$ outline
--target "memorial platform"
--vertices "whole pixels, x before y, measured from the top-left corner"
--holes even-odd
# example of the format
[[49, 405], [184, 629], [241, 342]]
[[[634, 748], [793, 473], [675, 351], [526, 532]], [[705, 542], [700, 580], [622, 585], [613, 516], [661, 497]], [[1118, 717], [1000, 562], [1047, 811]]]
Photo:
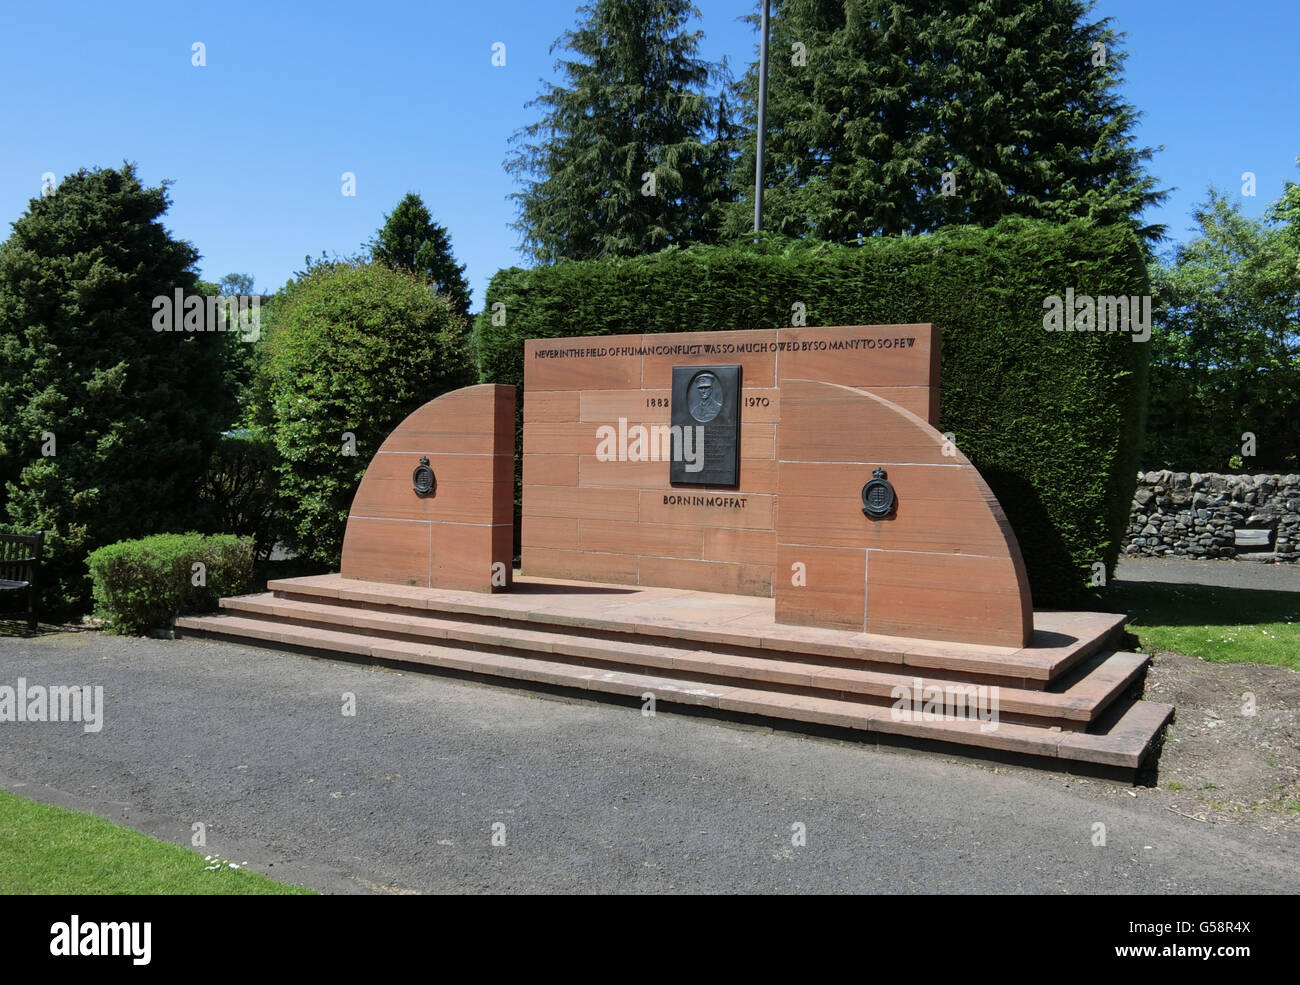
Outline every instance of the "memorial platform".
[[325, 575], [268, 582], [267, 593], [221, 599], [222, 613], [177, 618], [177, 631], [316, 653], [339, 654], [542, 684], [596, 696], [654, 697], [655, 703], [697, 706], [720, 713], [780, 720], [1027, 756], [1061, 769], [1091, 765], [1135, 771], [1148, 761], [1174, 711], [1171, 705], [1139, 700], [1148, 657], [1116, 649], [1123, 614], [1036, 611], [1030, 645], [1021, 647], [942, 642], [776, 623], [773, 598], [522, 576], [515, 571], [511, 591], [499, 594], [405, 586]]

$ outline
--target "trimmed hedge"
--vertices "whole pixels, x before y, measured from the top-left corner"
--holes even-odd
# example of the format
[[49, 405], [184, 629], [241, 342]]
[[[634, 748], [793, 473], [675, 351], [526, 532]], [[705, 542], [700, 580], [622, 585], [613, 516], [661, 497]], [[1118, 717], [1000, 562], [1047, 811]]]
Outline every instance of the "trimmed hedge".
[[527, 270], [512, 267], [494, 275], [476, 325], [482, 382], [523, 385], [523, 339], [575, 336], [750, 329], [789, 325], [795, 302], [806, 305], [806, 325], [934, 323], [942, 334], [941, 427], [976, 465], [997, 495], [1020, 541], [1037, 607], [1075, 606], [1097, 601], [1088, 584], [1097, 561], [1111, 574], [1124, 536], [1141, 446], [1149, 347], [1122, 333], [1044, 331], [1045, 299], [1052, 295], [1147, 295], [1148, 277], [1139, 242], [1129, 227], [1101, 227], [1079, 220], [1059, 225], [1012, 217], [989, 229], [959, 226], [925, 236], [865, 239], [860, 246], [778, 246], [768, 237], [758, 245], [672, 249], [636, 259], [566, 263]]
[[[106, 631], [124, 635], [139, 635], [150, 629], [168, 627], [178, 614], [216, 610], [220, 597], [241, 594], [251, 586], [253, 574], [253, 546], [251, 541], [227, 534], [207, 536], [192, 532], [183, 534], [162, 534], [108, 545], [91, 553], [87, 559], [95, 602], [95, 615], [107, 621]], [[194, 563], [204, 564], [204, 585], [195, 585]]]

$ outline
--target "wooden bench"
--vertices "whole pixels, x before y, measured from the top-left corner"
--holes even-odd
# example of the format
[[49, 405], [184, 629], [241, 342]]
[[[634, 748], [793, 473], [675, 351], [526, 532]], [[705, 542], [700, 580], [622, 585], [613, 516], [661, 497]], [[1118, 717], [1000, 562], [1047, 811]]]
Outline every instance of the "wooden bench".
[[28, 626], [33, 632], [36, 628], [39, 597], [39, 582], [40, 564], [43, 541], [43, 530], [33, 535], [0, 534], [0, 591], [28, 591]]

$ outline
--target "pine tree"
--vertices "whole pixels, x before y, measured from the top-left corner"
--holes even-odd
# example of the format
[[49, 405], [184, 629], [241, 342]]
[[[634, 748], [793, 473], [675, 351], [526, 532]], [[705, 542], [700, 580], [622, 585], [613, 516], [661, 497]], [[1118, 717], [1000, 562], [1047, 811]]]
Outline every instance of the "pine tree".
[[712, 81], [726, 79], [726, 68], [697, 58], [701, 32], [688, 30], [689, 20], [700, 15], [689, 0], [601, 0], [578, 9], [584, 20], [552, 46], [572, 52], [573, 58], [556, 62], [564, 85], [549, 84], [529, 106], [545, 108], [543, 119], [517, 132], [512, 139], [517, 149], [505, 166], [525, 187], [513, 196], [520, 208], [516, 224], [528, 253], [539, 262], [642, 254], [677, 244], [714, 241], [722, 218], [721, 207], [733, 199], [727, 188], [732, 131], [724, 102], [707, 91]]
[[[1118, 96], [1124, 54], [1109, 18], [1088, 22], [1090, 7], [1080, 0], [941, 0], [908, 6], [891, 0], [773, 0], [769, 68], [765, 228], [790, 235], [844, 242], [863, 236], [920, 233], [949, 224], [991, 225], [1008, 213], [1056, 220], [1087, 216], [1104, 223], [1131, 222], [1148, 244], [1162, 237], [1163, 226], [1139, 226], [1139, 213], [1167, 196], [1142, 169], [1154, 151], [1134, 146], [1133, 133], [1138, 114]], [[730, 210], [728, 232], [737, 236], [747, 228], [752, 207], [758, 69], [754, 65], [740, 88], [750, 133], [734, 179], [749, 201]]]
[[388, 216], [371, 245], [373, 258], [394, 269], [408, 271], [426, 277], [436, 292], [448, 298], [454, 311], [467, 318], [470, 308], [470, 288], [464, 276], [465, 265], [456, 263], [447, 229], [433, 221], [419, 194], [408, 193]]
[[89, 599], [85, 557], [90, 550], [118, 540], [184, 529], [193, 522], [194, 490], [221, 429], [233, 415], [233, 399], [222, 383], [225, 338], [220, 334], [183, 328], [181, 312], [175, 312], [174, 331], [158, 330], [159, 298], [170, 304], [177, 289], [185, 296], [197, 293], [194, 246], [173, 238], [159, 221], [169, 204], [166, 187], [143, 188], [132, 164], [117, 170], [82, 170], [65, 178], [52, 194], [33, 200], [0, 250], [0, 499], [12, 527], [47, 531], [46, 604], [53, 613], [84, 612]]

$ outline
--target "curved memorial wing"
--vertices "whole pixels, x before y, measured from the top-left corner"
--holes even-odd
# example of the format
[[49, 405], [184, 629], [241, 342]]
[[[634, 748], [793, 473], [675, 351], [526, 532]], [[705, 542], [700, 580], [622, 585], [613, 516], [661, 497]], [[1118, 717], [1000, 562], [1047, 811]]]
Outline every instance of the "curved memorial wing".
[[[998, 502], [974, 466], [936, 429], [907, 409], [865, 390], [816, 381], [784, 380], [781, 391], [781, 422], [777, 438], [777, 571], [784, 575], [802, 565], [802, 585], [789, 577], [774, 578], [777, 621], [889, 635], [1017, 647], [1029, 645], [1033, 630], [1033, 611], [1026, 572], [1016, 538]], [[875, 472], [886, 471], [896, 501], [881, 517], [864, 516], [864, 482], [880, 481]]]
[[340, 573], [345, 578], [431, 588], [447, 588], [488, 592], [508, 589], [512, 576], [515, 389], [508, 386], [485, 384], [455, 390], [426, 403], [407, 417], [387, 438], [372, 459], [354, 497], [345, 532]]

